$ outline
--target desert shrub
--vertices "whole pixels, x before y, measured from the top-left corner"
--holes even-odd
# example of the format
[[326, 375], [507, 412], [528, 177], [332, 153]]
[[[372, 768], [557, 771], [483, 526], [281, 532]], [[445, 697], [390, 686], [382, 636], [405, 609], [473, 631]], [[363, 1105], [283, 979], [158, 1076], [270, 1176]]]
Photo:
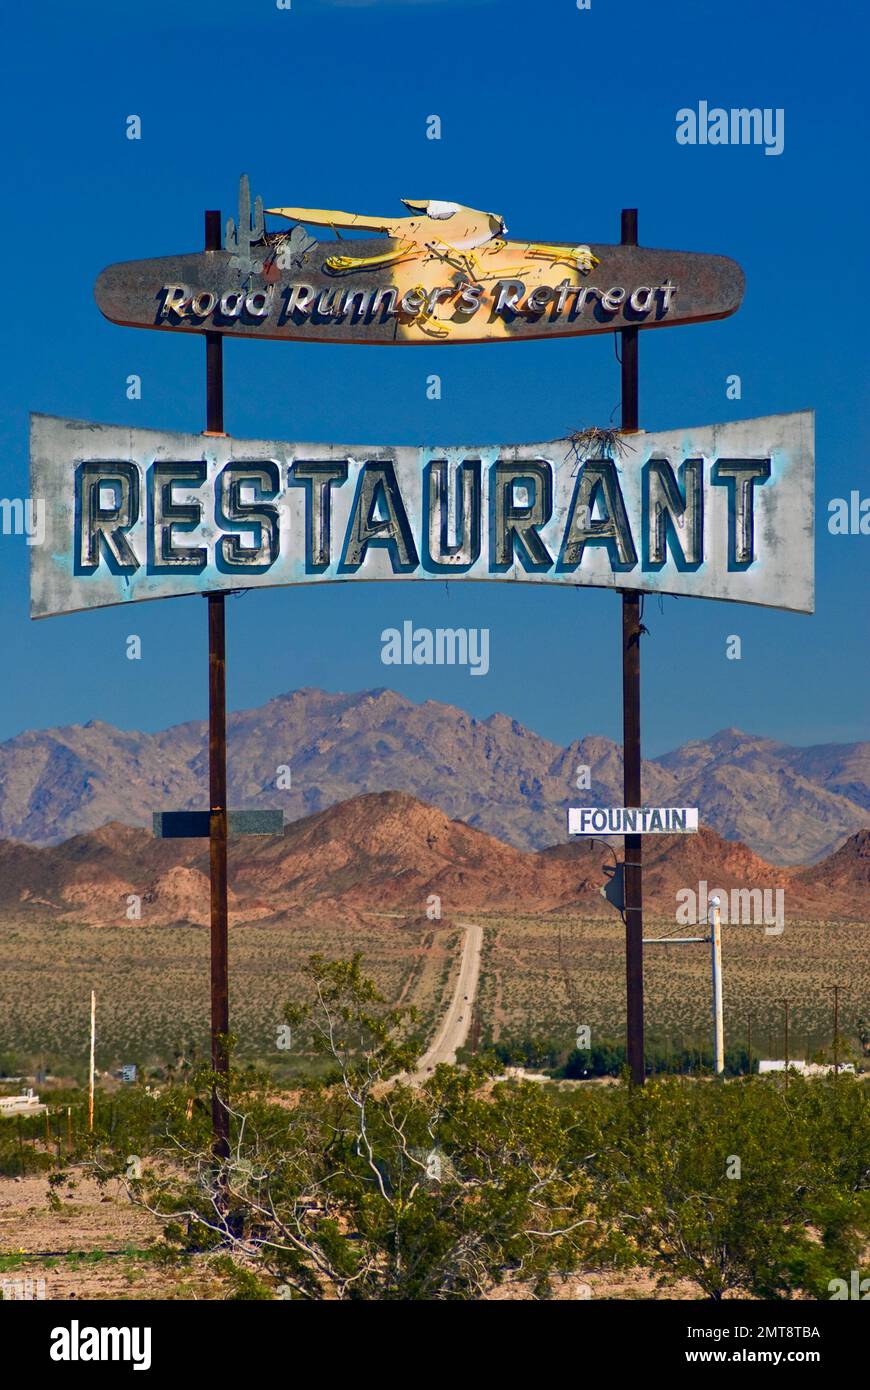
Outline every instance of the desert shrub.
[[[219, 1080], [206, 1072], [150, 1096], [133, 1086], [99, 1109], [95, 1134], [83, 1142], [81, 1155], [101, 1176], [124, 1175], [136, 1200], [164, 1217], [167, 1242], [177, 1251], [212, 1251], [239, 1268], [235, 1297], [260, 1298], [277, 1286], [282, 1297], [370, 1300], [477, 1299], [502, 1281], [519, 1280], [543, 1295], [552, 1277], [607, 1264], [651, 1267], [664, 1280], [689, 1279], [711, 1300], [729, 1292], [777, 1299], [801, 1293], [825, 1297], [829, 1281], [857, 1268], [870, 1228], [870, 1131], [865, 1084], [850, 1077], [693, 1078], [662, 1075], [638, 1090], [625, 1084], [562, 1089], [494, 1080], [505, 1059], [475, 1059], [466, 1067], [439, 1067], [421, 1087], [408, 1081], [416, 1056], [402, 1009], [390, 1009], [358, 963], [313, 957], [309, 965], [310, 1006], [285, 1011], [288, 1020], [324, 1058], [324, 1071], [287, 1097], [265, 1076], [233, 1069], [222, 1093], [231, 1121], [229, 1154], [216, 1159], [211, 1149], [211, 1087]], [[596, 1066], [620, 1069], [619, 1048], [600, 1048]], [[141, 1179], [124, 1168], [131, 1153], [144, 1160]]]
[[638, 1258], [666, 1276], [691, 1278], [712, 1300], [733, 1289], [765, 1298], [785, 1297], [800, 1291], [823, 1297], [829, 1281], [857, 1266], [870, 1230], [870, 1119], [865, 1088], [848, 1077], [805, 1079], [792, 1074], [786, 1087], [783, 1078], [698, 1084], [684, 1079], [658, 1079], [640, 1090], [619, 1089], [578, 1108], [579, 1123], [573, 1138], [599, 1185], [601, 1218], [612, 1222]]

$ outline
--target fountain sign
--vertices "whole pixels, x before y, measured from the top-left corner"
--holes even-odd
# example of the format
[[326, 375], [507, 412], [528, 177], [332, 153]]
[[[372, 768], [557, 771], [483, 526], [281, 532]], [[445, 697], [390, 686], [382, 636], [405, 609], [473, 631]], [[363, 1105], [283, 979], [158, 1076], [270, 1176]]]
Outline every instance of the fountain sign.
[[698, 829], [698, 808], [652, 807], [639, 808], [625, 807], [585, 807], [568, 809], [568, 834], [580, 836], [602, 836], [634, 834], [654, 834], [695, 833]]
[[429, 448], [293, 443], [162, 432], [33, 415], [31, 437], [31, 496], [44, 502], [45, 538], [31, 548], [33, 617], [186, 594], [350, 580], [498, 580], [598, 587], [720, 599], [804, 612], [813, 611], [813, 416], [803, 412], [672, 431], [616, 435], [590, 453], [576, 437], [541, 444]]

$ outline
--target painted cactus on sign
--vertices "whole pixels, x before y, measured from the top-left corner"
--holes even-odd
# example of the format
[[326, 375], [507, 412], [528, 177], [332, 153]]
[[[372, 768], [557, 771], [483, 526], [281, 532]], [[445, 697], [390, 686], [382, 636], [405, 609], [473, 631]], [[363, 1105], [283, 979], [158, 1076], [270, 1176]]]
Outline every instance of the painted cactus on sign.
[[[405, 198], [407, 215], [372, 215], [293, 206], [271, 206], [264, 213], [290, 222], [290, 227], [272, 232], [266, 228], [262, 199], [255, 198], [253, 214], [247, 176], [241, 177], [239, 219], [228, 221], [224, 249], [113, 265], [101, 272], [94, 289], [101, 312], [113, 322], [137, 327], [307, 341], [395, 344], [513, 341], [675, 325], [725, 317], [740, 307], [745, 280], [736, 262], [720, 256], [618, 245], [556, 242], [508, 237], [504, 216], [447, 201]], [[339, 239], [319, 242], [306, 232], [306, 226], [334, 229]], [[374, 234], [375, 240], [341, 237], [341, 230]]]

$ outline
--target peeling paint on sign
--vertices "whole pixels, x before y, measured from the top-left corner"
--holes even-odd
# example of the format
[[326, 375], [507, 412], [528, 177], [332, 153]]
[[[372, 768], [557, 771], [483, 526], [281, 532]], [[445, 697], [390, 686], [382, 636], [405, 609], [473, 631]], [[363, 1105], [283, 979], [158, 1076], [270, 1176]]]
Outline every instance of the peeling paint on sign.
[[[409, 216], [374, 216], [296, 206], [265, 209], [293, 224], [279, 232], [266, 230], [262, 200], [256, 199], [252, 215], [247, 176], [241, 176], [238, 222], [228, 221], [224, 249], [113, 264], [101, 272], [94, 287], [98, 308], [112, 322], [138, 328], [315, 342], [409, 344], [504, 342], [613, 332], [630, 327], [649, 329], [723, 318], [735, 312], [743, 301], [744, 275], [738, 264], [725, 256], [624, 245], [558, 243], [508, 238], [503, 216], [433, 199], [404, 200]], [[320, 242], [305, 232], [306, 225], [380, 233], [385, 240], [347, 238]]]
[[711, 426], [618, 436], [618, 448], [585, 453], [574, 438], [527, 445], [426, 448], [293, 443], [159, 432], [34, 415], [31, 423], [31, 495], [45, 503], [45, 539], [32, 547], [32, 616], [37, 617], [128, 602], [223, 590], [354, 580], [500, 580], [600, 587], [720, 599], [804, 612], [813, 611], [813, 414], [802, 412]]

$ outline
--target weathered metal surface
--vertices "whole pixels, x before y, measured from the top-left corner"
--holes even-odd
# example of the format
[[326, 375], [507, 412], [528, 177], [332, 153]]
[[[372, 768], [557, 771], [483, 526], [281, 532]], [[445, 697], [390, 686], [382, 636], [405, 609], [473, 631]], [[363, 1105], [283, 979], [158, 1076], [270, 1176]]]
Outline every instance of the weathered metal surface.
[[[226, 696], [225, 593], [207, 593], [208, 629], [209, 754], [210, 926], [211, 1054], [215, 1076], [229, 1073], [228, 1035], [229, 1031], [227, 842], [228, 837]], [[206, 408], [207, 432], [223, 435], [223, 342], [221, 336], [211, 332], [206, 333]], [[212, 1090], [213, 1154], [221, 1164], [229, 1155], [229, 1113], [224, 1088], [216, 1083]], [[205, 251], [215, 252], [220, 244], [220, 211], [205, 211]]]
[[[639, 835], [631, 833], [625, 836], [622, 892], [626, 955], [626, 1017], [627, 1055], [632, 1084], [643, 1085], [645, 1080], [643, 950], [643, 842]], [[638, 592], [622, 592], [621, 633], [623, 729], [623, 790], [626, 806], [635, 807], [642, 804], [641, 772], [642, 768], [640, 710], [641, 638], [644, 630], [641, 620], [641, 598]], [[621, 428], [627, 433], [637, 432], [639, 424], [639, 336], [637, 328], [626, 328], [621, 333]], [[620, 222], [621, 244], [636, 247], [638, 235], [638, 209], [622, 209]]]
[[[155, 838], [208, 838], [210, 831], [210, 810], [200, 811], [157, 812], [152, 814], [152, 829]], [[228, 832], [230, 836], [270, 836], [283, 834], [283, 812], [279, 810], [244, 810], [228, 812]]]
[[[223, 390], [223, 339], [219, 333], [209, 331], [205, 333], [206, 347], [206, 427], [209, 432], [222, 433], [224, 429]], [[212, 253], [218, 249], [220, 244], [220, 211], [210, 210], [205, 213], [205, 241], [207, 252]]]
[[167, 839], [182, 838], [209, 838], [210, 811], [196, 811], [191, 810], [174, 812], [152, 812], [152, 829], [154, 837]]
[[228, 827], [230, 836], [265, 836], [282, 835], [284, 826], [284, 814], [282, 810], [230, 810], [228, 814]]
[[602, 865], [606, 878], [605, 884], [599, 890], [601, 895], [622, 914], [624, 912], [625, 904], [625, 884], [624, 879], [625, 865], [623, 861], [618, 861], [612, 865], [606, 864]]
[[[225, 648], [225, 594], [208, 593], [209, 776], [210, 824], [210, 965], [212, 1070], [218, 1076], [229, 1071], [228, 1037], [229, 1030], [228, 931], [227, 844], [228, 831]], [[212, 1089], [213, 1152], [216, 1159], [222, 1161], [229, 1157], [229, 1115], [225, 1090], [219, 1082]]]
[[340, 580], [477, 579], [592, 586], [723, 599], [807, 612], [813, 609], [813, 416], [805, 412], [710, 426], [620, 436], [614, 458], [587, 457], [572, 439], [530, 445], [429, 448], [353, 446], [244, 440], [131, 429], [42, 416], [32, 416], [31, 495], [45, 502], [45, 539], [31, 549], [33, 617], [181, 594]]
[[[238, 225], [230, 221], [224, 249], [114, 264], [101, 271], [94, 290], [100, 311], [113, 322], [134, 327], [300, 341], [419, 344], [527, 340], [666, 326], [723, 318], [735, 312], [742, 300], [745, 277], [736, 262], [722, 256], [621, 245], [555, 243], [507, 239], [501, 215], [427, 200], [407, 204], [411, 217], [373, 217], [303, 208], [275, 209], [296, 222], [289, 229], [267, 232], [259, 199], [252, 216], [247, 182], [243, 177]], [[346, 239], [318, 242], [304, 230], [307, 223], [384, 231], [384, 240]]]

